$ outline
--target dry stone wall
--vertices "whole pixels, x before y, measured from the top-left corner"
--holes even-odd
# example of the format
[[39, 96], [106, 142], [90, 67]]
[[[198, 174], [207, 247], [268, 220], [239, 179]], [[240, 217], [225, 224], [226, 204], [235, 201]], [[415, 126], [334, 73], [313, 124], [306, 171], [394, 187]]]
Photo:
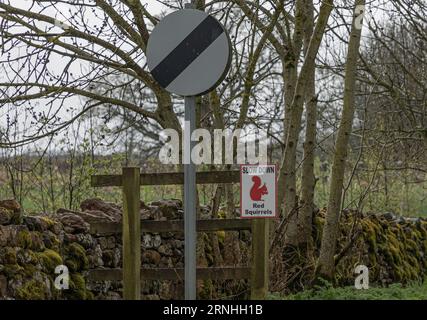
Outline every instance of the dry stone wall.
[[[0, 200], [0, 299], [121, 299], [121, 282], [103, 281], [93, 282], [88, 280], [87, 273], [88, 269], [111, 268], [121, 268], [122, 260], [121, 235], [97, 236], [90, 233], [90, 224], [98, 222], [111, 222], [120, 223], [122, 210], [119, 205], [96, 199], [88, 199], [82, 203], [79, 211], [60, 209], [55, 214], [24, 215], [18, 203], [13, 200]], [[404, 282], [423, 278], [427, 270], [427, 220], [419, 218], [402, 218], [389, 213], [378, 215], [347, 211], [343, 212], [338, 247], [338, 251], [347, 250], [337, 267], [338, 284], [347, 285], [354, 283], [354, 265], [363, 264], [369, 267], [371, 283], [386, 285], [393, 282]], [[184, 239], [183, 234], [170, 233], [154, 234], [143, 233], [141, 241], [142, 267], [183, 267], [183, 253]], [[248, 281], [229, 281], [217, 282], [205, 281], [199, 283], [199, 297], [204, 298], [233, 297], [248, 298]], [[141, 219], [171, 220], [184, 218], [181, 200], [164, 200], [146, 204], [141, 201]], [[227, 255], [224, 252], [226, 238], [223, 232], [218, 232], [214, 240], [211, 235], [199, 234], [202, 254], [198, 256], [198, 264], [204, 266], [212, 266]], [[183, 291], [182, 282], [176, 281], [147, 281], [142, 284], [142, 299], [163, 299], [182, 298]], [[68, 267], [70, 274], [69, 290], [57, 290], [54, 286], [56, 266], [64, 264]], [[313, 214], [315, 251], [318, 252], [325, 214], [325, 210], [319, 210]], [[241, 250], [241, 264], [248, 265], [250, 236], [243, 231], [236, 239]], [[203, 218], [209, 217], [209, 208], [202, 208]], [[350, 235], [356, 231], [359, 235], [353, 239]]]
[[[17, 201], [9, 200], [0, 203], [0, 299], [121, 299], [122, 281], [89, 281], [86, 274], [89, 269], [122, 268], [122, 244], [121, 235], [98, 236], [90, 233], [90, 224], [102, 222], [121, 222], [121, 207], [116, 204], [103, 201], [99, 199], [88, 199], [82, 203], [80, 212], [60, 208], [55, 214], [48, 214], [24, 216]], [[142, 267], [183, 267], [183, 254], [184, 238], [183, 234], [171, 233], [153, 234], [143, 232], [141, 251]], [[147, 205], [141, 201], [141, 219], [172, 220], [183, 218], [182, 202], [178, 200], [166, 200], [153, 202]], [[163, 299], [182, 298], [183, 291], [182, 282], [174, 281], [147, 281], [142, 284], [142, 299]], [[66, 290], [57, 290], [54, 286], [55, 276], [55, 267], [62, 264], [66, 265], [70, 272], [70, 288]], [[203, 290], [203, 282], [199, 285]], [[212, 254], [206, 249], [207, 255]]]

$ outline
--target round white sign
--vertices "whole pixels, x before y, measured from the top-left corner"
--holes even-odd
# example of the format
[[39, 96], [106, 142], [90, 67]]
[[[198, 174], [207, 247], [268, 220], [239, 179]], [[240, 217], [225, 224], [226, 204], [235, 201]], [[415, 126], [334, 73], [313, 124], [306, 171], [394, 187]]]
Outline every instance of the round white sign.
[[225, 29], [216, 19], [202, 11], [193, 9], [183, 9], [168, 15], [158, 23], [152, 32], [147, 45], [147, 62], [151, 73], [156, 81], [169, 92], [183, 96], [195, 96], [204, 94], [215, 88], [225, 77], [229, 69], [231, 60], [231, 45], [229, 37]]

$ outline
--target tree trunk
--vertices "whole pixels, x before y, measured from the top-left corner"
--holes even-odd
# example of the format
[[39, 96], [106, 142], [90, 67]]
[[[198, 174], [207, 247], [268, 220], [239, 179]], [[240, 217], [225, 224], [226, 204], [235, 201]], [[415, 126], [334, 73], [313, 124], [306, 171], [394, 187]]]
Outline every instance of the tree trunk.
[[[303, 28], [305, 20], [304, 9], [304, 0], [299, 0], [296, 2], [295, 15], [295, 29], [292, 41], [290, 46], [291, 48], [283, 60], [283, 76], [285, 88], [284, 91], [285, 110], [284, 117], [284, 133], [283, 140], [285, 143], [285, 149], [283, 154], [282, 163], [284, 162], [287, 150], [286, 145], [290, 132], [294, 127], [291, 122], [293, 103], [293, 99], [298, 78], [298, 63], [301, 53]], [[283, 214], [283, 217], [287, 217], [292, 208], [296, 208], [296, 183], [294, 166], [289, 162], [286, 167], [281, 167], [278, 178], [278, 202]]]
[[288, 218], [289, 224], [286, 230], [285, 243], [293, 246], [298, 244], [298, 231], [296, 203], [296, 181], [295, 177], [296, 165], [296, 153], [301, 124], [301, 119], [305, 97], [304, 92], [309, 79], [310, 73], [315, 69], [315, 61], [327, 24], [331, 12], [333, 7], [333, 0], [327, 0], [322, 2], [316, 26], [310, 41], [301, 71], [297, 81], [293, 98], [289, 123], [289, 131], [286, 143], [286, 147], [283, 161], [281, 167], [281, 174], [284, 173], [285, 187], [284, 193], [285, 201], [284, 205], [285, 215]]
[[347, 151], [349, 140], [351, 133], [355, 107], [355, 91], [357, 66], [360, 44], [362, 27], [361, 26], [361, 9], [365, 4], [365, 0], [356, 0], [352, 26], [349, 41], [345, 77], [343, 107], [342, 116], [337, 135], [331, 178], [330, 189], [325, 225], [323, 231], [320, 255], [317, 266], [317, 276], [329, 280], [333, 279], [334, 275], [335, 263], [334, 258], [336, 247], [337, 236], [339, 229], [339, 223], [343, 184], [347, 155]]
[[[299, 236], [297, 240], [299, 247], [305, 250], [307, 254], [312, 250], [312, 215], [314, 208], [314, 192], [315, 184], [314, 165], [316, 141], [317, 107], [317, 99], [315, 91], [315, 68], [312, 68], [308, 75], [306, 90], [306, 127], [304, 147], [304, 158], [302, 166], [301, 202], [301, 212], [298, 217], [298, 222]], [[306, 20], [305, 41], [304, 45], [306, 53], [308, 48], [310, 39], [313, 32], [314, 21], [314, 8], [312, 0], [306, 0], [306, 9], [307, 7]]]

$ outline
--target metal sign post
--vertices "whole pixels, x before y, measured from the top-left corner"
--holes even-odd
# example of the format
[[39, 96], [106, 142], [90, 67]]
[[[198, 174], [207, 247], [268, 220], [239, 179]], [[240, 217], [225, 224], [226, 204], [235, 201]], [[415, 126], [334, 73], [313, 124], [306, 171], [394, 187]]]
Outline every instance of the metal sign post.
[[196, 169], [191, 157], [191, 152], [195, 143], [191, 139], [191, 135], [195, 128], [195, 119], [196, 115], [195, 104], [196, 99], [193, 95], [192, 97], [185, 97], [185, 117], [184, 140], [184, 157], [185, 161], [184, 168], [184, 227], [185, 241], [184, 252], [185, 282], [185, 300], [196, 300], [196, 243], [197, 239], [196, 226]]
[[[197, 265], [196, 262], [196, 244], [197, 240], [196, 221], [197, 217], [196, 216], [196, 198], [197, 194], [196, 189], [196, 170], [195, 165], [192, 160], [191, 153], [194, 147], [194, 143], [191, 138], [191, 135], [195, 129], [196, 115], [195, 106], [196, 108], [196, 98], [193, 96], [187, 96], [185, 99], [185, 114], [184, 116], [187, 127], [185, 127], [184, 150], [184, 156], [185, 160], [184, 169], [184, 233], [185, 237], [184, 250], [184, 258], [185, 300], [196, 300], [197, 289], [196, 276]], [[195, 5], [192, 3], [187, 3], [185, 6], [186, 9], [194, 9]]]
[[225, 77], [229, 69], [231, 61], [231, 45], [229, 37], [224, 27], [213, 17], [202, 11], [194, 9], [193, 4], [187, 4], [185, 9], [171, 13], [159, 22], [151, 33], [147, 46], [147, 63], [153, 77], [163, 89], [171, 93], [185, 97], [184, 159], [184, 205], [185, 213], [184, 217], [185, 233], [185, 300], [196, 300], [196, 200], [196, 170], [191, 158], [191, 151], [195, 143], [191, 141], [191, 134], [195, 130], [196, 96], [206, 94], [215, 88]]
[[[185, 160], [184, 169], [184, 233], [185, 237], [184, 250], [184, 258], [185, 300], [196, 300], [197, 283], [196, 282], [196, 272], [197, 268], [196, 261], [196, 244], [197, 240], [196, 221], [196, 198], [197, 194], [196, 189], [196, 169], [191, 157], [191, 152], [194, 146], [194, 143], [191, 139], [191, 135], [195, 129], [196, 115], [196, 98], [193, 96], [187, 96], [185, 99], [185, 115], [184, 115], [186, 127], [185, 126], [184, 151], [184, 156]], [[194, 9], [196, 6], [192, 3], [187, 3], [185, 6], [186, 9]]]

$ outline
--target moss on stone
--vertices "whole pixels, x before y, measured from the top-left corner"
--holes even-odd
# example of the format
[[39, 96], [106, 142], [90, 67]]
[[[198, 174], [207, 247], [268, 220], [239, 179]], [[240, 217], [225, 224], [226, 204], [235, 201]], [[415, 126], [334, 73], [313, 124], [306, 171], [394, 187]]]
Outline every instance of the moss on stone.
[[72, 243], [67, 247], [66, 252], [67, 257], [66, 258], [65, 263], [71, 271], [75, 271], [74, 272], [87, 269], [89, 265], [89, 261], [87, 257], [85, 249], [80, 245], [76, 243]]
[[22, 274], [24, 270], [25, 269], [17, 264], [5, 264], [3, 268], [3, 274], [8, 278], [13, 279], [20, 274]]
[[23, 266], [23, 274], [24, 276], [29, 278], [33, 277], [37, 270], [36, 266], [35, 266], [31, 264], [26, 264], [28, 265]]
[[48, 272], [54, 272], [55, 268], [59, 265], [63, 264], [63, 260], [59, 254], [53, 250], [49, 249], [47, 249], [42, 252], [37, 254], [38, 257], [43, 266], [45, 267]]
[[86, 288], [86, 283], [84, 277], [80, 274], [76, 273], [72, 273], [71, 275], [70, 273], [69, 285], [69, 289], [65, 291], [64, 290], [64, 295], [67, 299], [76, 300], [86, 300], [93, 299], [94, 297], [92, 293]]
[[43, 216], [41, 216], [40, 219], [45, 222], [48, 227], [49, 228], [50, 228], [55, 225], [56, 222], [53, 220], [47, 217]]
[[53, 233], [49, 231], [45, 233], [44, 232], [43, 240], [45, 247], [59, 252], [61, 243], [57, 236]]
[[24, 248], [30, 248], [32, 244], [32, 238], [29, 230], [20, 230], [17, 236], [17, 243], [19, 247]]
[[4, 251], [2, 254], [2, 260], [4, 264], [17, 264], [17, 259], [16, 250], [10, 247], [6, 247], [5, 246]]
[[39, 232], [35, 231], [34, 231], [30, 233], [31, 241], [31, 247], [30, 245], [31, 250], [38, 251], [42, 251], [45, 249], [45, 245], [43, 241], [43, 234]]
[[377, 240], [377, 230], [375, 227], [374, 223], [373, 223], [368, 220], [364, 220], [362, 223], [363, 233], [366, 241], [369, 245], [369, 250], [374, 253], [378, 251]]
[[44, 300], [47, 298], [46, 295], [46, 288], [45, 284], [39, 281], [33, 279], [25, 283], [24, 284], [21, 288], [17, 289], [16, 296], [17, 299], [24, 300]]

